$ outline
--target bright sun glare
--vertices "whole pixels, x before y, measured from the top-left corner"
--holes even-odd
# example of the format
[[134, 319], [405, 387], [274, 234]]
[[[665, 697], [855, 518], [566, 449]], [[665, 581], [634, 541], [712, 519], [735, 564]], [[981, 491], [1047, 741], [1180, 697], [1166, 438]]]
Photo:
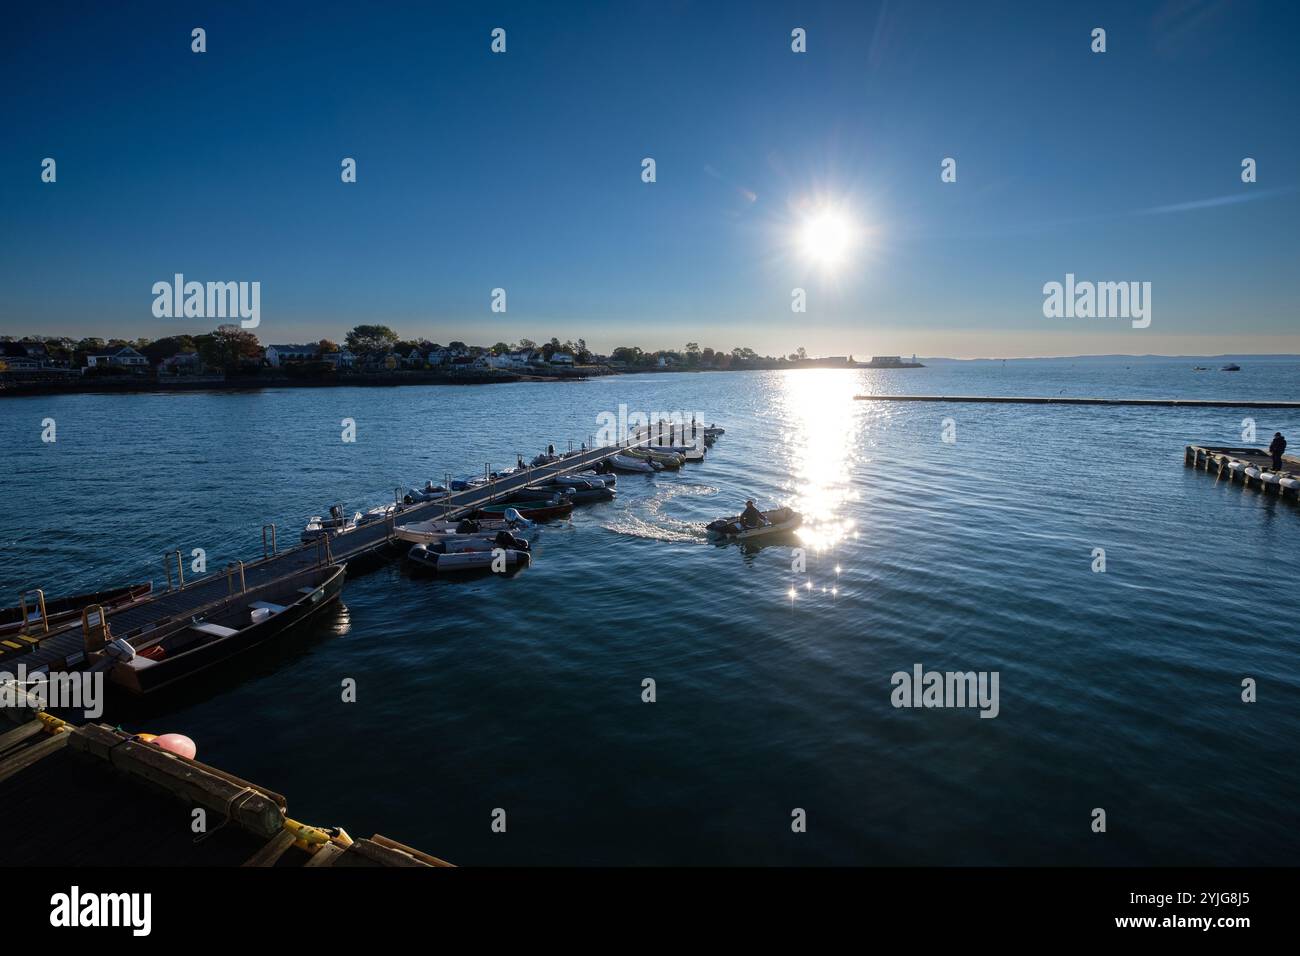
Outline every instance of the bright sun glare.
[[812, 213], [803, 221], [799, 229], [799, 246], [804, 257], [813, 264], [826, 268], [832, 268], [844, 262], [853, 250], [857, 240], [857, 228], [852, 219], [844, 212], [834, 209], [823, 208]]

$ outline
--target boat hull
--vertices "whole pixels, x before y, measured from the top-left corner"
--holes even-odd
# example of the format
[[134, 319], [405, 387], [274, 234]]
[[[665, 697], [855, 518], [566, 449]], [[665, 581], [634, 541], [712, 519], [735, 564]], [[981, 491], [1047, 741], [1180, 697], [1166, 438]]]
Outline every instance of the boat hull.
[[[152, 584], [145, 583], [49, 600], [45, 601], [47, 620], [51, 627], [77, 618], [86, 607], [100, 605], [107, 613], [148, 597], [152, 591]], [[21, 632], [27, 624], [39, 627], [39, 618], [23, 622], [21, 607], [0, 609], [0, 635]], [[28, 610], [29, 616], [35, 608], [29, 606]]]
[[547, 521], [568, 516], [573, 510], [573, 502], [565, 501], [554, 504], [544, 504], [536, 506], [531, 506], [527, 503], [513, 504], [498, 504], [483, 506], [474, 513], [476, 518], [500, 519], [507, 509], [514, 509], [525, 519], [535, 521]]
[[[318, 614], [339, 599], [345, 579], [346, 565], [335, 565], [309, 594], [303, 594], [283, 611], [239, 630], [234, 634], [174, 656], [150, 662], [146, 667], [117, 662], [109, 671], [110, 681], [130, 694], [141, 695], [152, 693], [225, 662], [243, 653], [259, 647]], [[234, 596], [222, 605], [223, 609], [247, 604], [258, 596], [274, 590], [269, 586]], [[207, 616], [214, 616], [219, 612], [212, 610]]]

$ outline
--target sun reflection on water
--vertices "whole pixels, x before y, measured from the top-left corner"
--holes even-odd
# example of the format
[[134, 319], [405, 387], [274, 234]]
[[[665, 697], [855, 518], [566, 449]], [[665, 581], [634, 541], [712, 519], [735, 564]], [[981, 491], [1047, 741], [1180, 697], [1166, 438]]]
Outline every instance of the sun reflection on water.
[[797, 534], [803, 543], [815, 551], [825, 550], [849, 535], [856, 536], [855, 521], [847, 515], [847, 503], [857, 498], [852, 486], [853, 472], [858, 460], [858, 409], [853, 399], [859, 385], [857, 376], [847, 371], [827, 369], [788, 370], [780, 378], [781, 389], [777, 399], [785, 427], [783, 442], [794, 506], [803, 516], [803, 525]]

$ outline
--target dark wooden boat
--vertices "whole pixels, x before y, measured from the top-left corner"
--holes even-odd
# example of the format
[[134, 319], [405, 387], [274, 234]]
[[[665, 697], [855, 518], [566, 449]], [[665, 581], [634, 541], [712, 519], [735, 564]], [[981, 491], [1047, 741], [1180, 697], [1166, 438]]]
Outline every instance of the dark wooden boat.
[[502, 518], [508, 509], [514, 509], [525, 519], [535, 521], [545, 521], [568, 516], [572, 511], [574, 506], [572, 501], [562, 500], [557, 498], [542, 502], [524, 502], [516, 504], [493, 504], [480, 507], [475, 513], [475, 517], [490, 518]]
[[91, 670], [106, 670], [110, 681], [133, 694], [146, 694], [207, 669], [262, 644], [315, 615], [340, 597], [346, 570], [345, 564], [332, 564], [306, 570], [282, 580], [227, 597], [204, 608], [192, 617], [166, 623], [144, 634], [113, 642], [90, 654]]
[[[68, 596], [45, 601], [46, 619], [50, 626], [77, 618], [85, 607], [98, 604], [108, 612], [146, 597], [152, 592], [152, 583], [143, 583], [95, 592]], [[28, 620], [24, 623], [22, 606], [0, 609], [0, 635], [22, 632], [25, 626], [33, 635], [42, 630], [40, 620], [38, 604], [34, 596], [27, 603]]]

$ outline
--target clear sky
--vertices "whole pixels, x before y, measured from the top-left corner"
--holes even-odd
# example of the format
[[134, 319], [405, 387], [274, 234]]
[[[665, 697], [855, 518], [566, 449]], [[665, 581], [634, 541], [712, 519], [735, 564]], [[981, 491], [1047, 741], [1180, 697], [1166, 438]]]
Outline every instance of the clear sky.
[[[1096, 2], [556, 2], [305, 5], [246, 3], [23, 4], [9, 7], [0, 41], [0, 332], [145, 337], [209, 330], [215, 321], [153, 318], [151, 285], [180, 271], [187, 279], [262, 282], [262, 343], [339, 338], [355, 323], [381, 322], [410, 337], [477, 342], [584, 337], [591, 347], [751, 346], [762, 353], [1006, 356], [1123, 353], [1300, 352], [1300, 313], [1294, 288], [1300, 260], [1299, 3], [1199, 0]], [[1152, 282], [1152, 326], [1135, 330], [1126, 319], [1044, 318], [1043, 283], [1078, 279]], [[809, 260], [797, 242], [804, 218], [822, 205], [836, 209], [857, 240], [836, 267]], [[358, 183], [340, 182], [342, 158], [357, 159]], [[190, 30], [206, 28], [208, 52], [191, 53]], [[1258, 161], [1258, 183], [1241, 183], [1242, 158]], [[1090, 52], [1092, 28], [1107, 29], [1107, 53]], [[57, 159], [57, 183], [40, 182], [42, 158]], [[507, 53], [489, 51], [492, 28], [506, 29]], [[507, 289], [507, 313], [489, 311], [494, 287]], [[806, 289], [807, 313], [791, 313], [792, 288]], [[943, 158], [957, 160], [957, 182], [940, 182]], [[657, 183], [642, 183], [642, 158], [656, 159]], [[807, 53], [791, 52], [793, 28], [807, 30]]]

